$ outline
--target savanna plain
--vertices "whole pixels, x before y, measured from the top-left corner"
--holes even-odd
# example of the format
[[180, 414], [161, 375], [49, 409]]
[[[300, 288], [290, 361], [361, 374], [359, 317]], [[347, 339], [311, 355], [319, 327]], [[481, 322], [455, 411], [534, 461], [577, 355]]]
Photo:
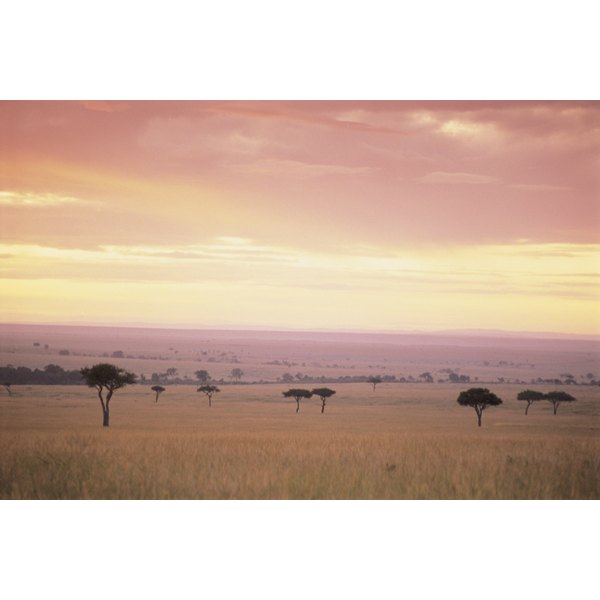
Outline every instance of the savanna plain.
[[[482, 427], [478, 429], [474, 410], [455, 403], [459, 392], [475, 384], [411, 382], [382, 382], [374, 389], [367, 382], [326, 384], [337, 391], [322, 414], [319, 399], [302, 400], [298, 414], [294, 400], [281, 395], [290, 387], [320, 387], [316, 384], [267, 383], [224, 383], [209, 408], [207, 398], [192, 385], [167, 385], [157, 402], [149, 383], [132, 385], [116, 392], [111, 403], [111, 427], [102, 427], [101, 409], [94, 389], [77, 385], [22, 385], [0, 396], [0, 499], [594, 499], [600, 497], [600, 387], [591, 385], [570, 385], [568, 390], [578, 402], [561, 405], [556, 416], [549, 402], [536, 402], [525, 417], [525, 406], [515, 398], [520, 390], [530, 387], [546, 392], [558, 386], [495, 382], [482, 384], [503, 399], [503, 404], [484, 411]], [[500, 356], [478, 346], [463, 353], [437, 350], [450, 361], [461, 361], [463, 371], [481, 369], [482, 381]], [[422, 350], [422, 358], [410, 343], [401, 350], [415, 356], [414, 372], [441, 364], [419, 362], [436, 351]], [[251, 360], [253, 342], [247, 342], [248, 355], [237, 362], [246, 373], [263, 363]], [[544, 350], [518, 349], [506, 353], [527, 352], [543, 364]], [[46, 355], [23, 357], [31, 365], [51, 362]], [[591, 354], [571, 352], [570, 361], [596, 360]], [[185, 371], [185, 351], [168, 359]], [[369, 372], [356, 355], [351, 361], [360, 373]], [[13, 362], [30, 342], [26, 338], [21, 349], [15, 343]], [[548, 353], [549, 360], [566, 361], [553, 350]], [[381, 346], [386, 356], [394, 356], [394, 346]], [[288, 348], [286, 360], [303, 360]], [[82, 365], [101, 361], [86, 355]], [[390, 357], [389, 371], [400, 370]], [[210, 363], [214, 369], [225, 368], [222, 363]], [[314, 344], [306, 353], [316, 356]], [[374, 347], [363, 351], [372, 358]]]

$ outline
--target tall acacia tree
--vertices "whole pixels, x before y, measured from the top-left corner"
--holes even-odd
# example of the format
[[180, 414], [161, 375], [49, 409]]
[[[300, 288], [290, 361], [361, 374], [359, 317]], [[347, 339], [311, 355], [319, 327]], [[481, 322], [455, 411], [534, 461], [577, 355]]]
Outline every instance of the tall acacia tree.
[[373, 391], [375, 391], [376, 387], [376, 385], [382, 382], [382, 381], [381, 377], [377, 376], [372, 376], [367, 379], [367, 382], [372, 384], [373, 386]]
[[109, 416], [110, 402], [115, 391], [126, 386], [126, 385], [135, 383], [135, 375], [111, 364], [105, 363], [101, 363], [93, 366], [81, 369], [80, 372], [86, 383], [89, 387], [93, 387], [97, 389], [102, 408], [103, 418], [103, 427], [109, 427]]
[[524, 390], [517, 395], [517, 400], [522, 401], [526, 401], [527, 405], [525, 411], [525, 415], [527, 415], [530, 406], [536, 401], [544, 400], [545, 396], [542, 392], [531, 390]]
[[334, 390], [327, 388], [317, 388], [312, 390], [312, 394], [320, 397], [322, 404], [321, 413], [324, 413], [326, 402], [326, 400], [332, 396], [336, 393]]
[[157, 404], [159, 397], [159, 395], [166, 390], [165, 389], [165, 388], [159, 385], [156, 385], [152, 387], [150, 389], [156, 393], [155, 401]]
[[309, 399], [313, 395], [311, 391], [304, 389], [290, 389], [282, 394], [285, 397], [292, 397], [296, 400], [297, 406], [296, 413], [298, 413], [300, 408], [300, 400], [303, 398]]
[[461, 392], [457, 399], [458, 404], [462, 406], [468, 406], [473, 407], [477, 415], [478, 421], [478, 426], [481, 427], [482, 414], [485, 409], [490, 406], [496, 406], [502, 404], [502, 400], [486, 388], [471, 388], [471, 389]]
[[558, 407], [561, 402], [572, 402], [576, 401], [576, 398], [569, 394], [563, 391], [553, 391], [545, 394], [545, 399], [549, 401], [553, 404], [553, 412], [555, 416], [557, 413]]
[[208, 398], [209, 403], [209, 407], [213, 406], [212, 405], [211, 401], [213, 393], [219, 393], [220, 389], [216, 386], [212, 385], [205, 385], [198, 388], [196, 392], [201, 392], [205, 394]]

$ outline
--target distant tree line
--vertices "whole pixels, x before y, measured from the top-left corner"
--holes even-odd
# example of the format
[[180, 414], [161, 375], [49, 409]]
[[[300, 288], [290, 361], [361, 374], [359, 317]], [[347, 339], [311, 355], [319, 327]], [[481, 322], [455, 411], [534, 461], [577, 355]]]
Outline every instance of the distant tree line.
[[[222, 385], [232, 384], [275, 383], [333, 384], [356, 383], [370, 383], [374, 388], [380, 383], [407, 383], [411, 384], [454, 383], [464, 384], [473, 382], [486, 383], [465, 374], [460, 374], [450, 369], [443, 369], [436, 373], [444, 373], [445, 377], [436, 379], [431, 372], [424, 372], [416, 376], [372, 375], [313, 376], [299, 372], [295, 374], [287, 372], [273, 380], [243, 380], [245, 373], [239, 368], [232, 368], [226, 377], [213, 378], [207, 370], [195, 370], [194, 375], [195, 379], [188, 375], [179, 374], [177, 368], [171, 367], [162, 372], [153, 372], [149, 378], [142, 374], [138, 375], [140, 382], [159, 386], [170, 385], [192, 385], [212, 383]], [[84, 383], [79, 370], [66, 370], [55, 364], [50, 364], [40, 369], [34, 369], [9, 365], [0, 368], [0, 381], [9, 382], [14, 385], [34, 384], [51, 385], [75, 385]], [[600, 380], [590, 373], [585, 376], [584, 381], [578, 382], [568, 374], [561, 374], [561, 378], [531, 379], [530, 384], [557, 385], [600, 385]], [[499, 377], [487, 383], [513, 383], [523, 384], [527, 382]]]
[[31, 369], [27, 367], [18, 367], [8, 366], [0, 367], [0, 381], [4, 381], [9, 382], [13, 385], [38, 384], [45, 385], [80, 385], [84, 384], [84, 380], [79, 370], [66, 370], [55, 364], [50, 364], [41, 369]]

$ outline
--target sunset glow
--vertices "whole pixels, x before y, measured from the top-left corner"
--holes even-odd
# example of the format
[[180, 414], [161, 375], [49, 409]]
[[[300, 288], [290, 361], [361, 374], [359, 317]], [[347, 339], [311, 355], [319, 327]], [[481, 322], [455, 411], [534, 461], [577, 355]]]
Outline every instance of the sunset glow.
[[600, 334], [600, 152], [600, 104], [589, 102], [231, 102], [0, 102], [0, 264], [2, 320], [6, 322], [138, 324], [208, 327], [376, 330], [496, 329]]

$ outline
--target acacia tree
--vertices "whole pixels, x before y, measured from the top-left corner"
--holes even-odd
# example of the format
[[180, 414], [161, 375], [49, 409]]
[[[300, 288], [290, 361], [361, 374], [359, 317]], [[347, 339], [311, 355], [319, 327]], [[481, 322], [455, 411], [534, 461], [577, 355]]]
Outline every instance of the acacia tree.
[[231, 377], [236, 380], [239, 381], [243, 377], [244, 373], [242, 369], [239, 368], [235, 368], [231, 370]]
[[333, 390], [328, 388], [317, 388], [313, 389], [311, 393], [320, 397], [322, 404], [321, 413], [324, 413], [326, 402], [327, 399], [337, 393]]
[[576, 398], [569, 394], [563, 391], [553, 391], [545, 394], [545, 399], [549, 401], [553, 404], [553, 412], [555, 416], [557, 413], [558, 407], [561, 402], [572, 402], [576, 401]]
[[479, 428], [481, 426], [482, 412], [489, 406], [496, 406], [502, 404], [502, 400], [486, 388], [473, 388], [461, 392], [457, 399], [458, 404], [462, 406], [468, 406], [473, 407], [477, 415]]
[[159, 395], [166, 390], [165, 389], [165, 388], [159, 385], [154, 385], [156, 386], [151, 387], [151, 390], [155, 392], [156, 394], [155, 402], [157, 403], [159, 398]]
[[210, 380], [210, 376], [207, 370], [198, 370], [194, 373], [196, 377], [200, 382], [201, 383], [205, 384]]
[[376, 385], [382, 382], [382, 381], [381, 377], [377, 376], [372, 376], [367, 379], [367, 382], [372, 384], [373, 386], [373, 391], [375, 391]]
[[213, 393], [217, 393], [221, 391], [220, 390], [217, 386], [209, 385], [205, 385], [198, 388], [197, 391], [200, 392], [204, 393], [208, 398], [210, 408], [212, 405], [211, 401]]
[[125, 387], [126, 385], [135, 383], [135, 375], [111, 364], [105, 363], [100, 363], [91, 367], [86, 367], [80, 370], [82, 376], [89, 387], [94, 387], [97, 389], [103, 413], [103, 427], [109, 427], [109, 404], [114, 392], [118, 389]]
[[538, 401], [545, 399], [545, 395], [541, 392], [532, 390], [524, 390], [517, 395], [517, 400], [528, 402], [525, 411], [525, 415], [527, 415], [529, 408], [533, 402]]
[[299, 411], [300, 405], [300, 400], [303, 398], [309, 399], [313, 395], [311, 391], [304, 389], [290, 389], [282, 394], [285, 397], [292, 397], [296, 400], [297, 406], [296, 413], [300, 412]]
[[12, 396], [11, 387], [12, 384], [10, 382], [6, 382], [1, 385], [7, 390], [9, 396]]

